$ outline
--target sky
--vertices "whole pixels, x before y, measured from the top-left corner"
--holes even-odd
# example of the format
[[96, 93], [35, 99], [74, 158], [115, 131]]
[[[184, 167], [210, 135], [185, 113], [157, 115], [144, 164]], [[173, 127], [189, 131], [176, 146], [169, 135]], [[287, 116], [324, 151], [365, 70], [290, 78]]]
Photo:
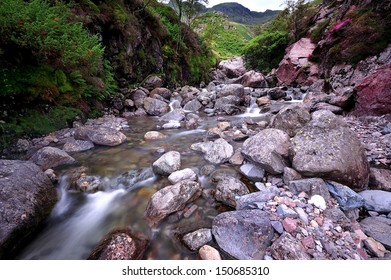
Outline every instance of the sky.
[[228, 2], [237, 2], [253, 11], [262, 12], [263, 12], [267, 9], [274, 10], [280, 10], [284, 9], [282, 4], [286, 1], [284, 0], [209, 0], [209, 4], [208, 7], [211, 7], [218, 4]]

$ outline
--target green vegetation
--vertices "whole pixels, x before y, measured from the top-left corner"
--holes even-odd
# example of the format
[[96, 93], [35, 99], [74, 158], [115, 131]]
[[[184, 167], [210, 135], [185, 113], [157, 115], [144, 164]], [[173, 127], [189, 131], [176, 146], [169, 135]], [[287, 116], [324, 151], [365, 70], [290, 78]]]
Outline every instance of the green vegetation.
[[242, 49], [253, 36], [247, 26], [241, 24], [230, 22], [222, 16], [214, 13], [206, 13], [201, 15], [193, 22], [195, 30], [199, 33], [204, 42], [211, 47], [216, 56], [221, 59], [226, 59], [241, 55]]
[[270, 72], [273, 68], [277, 66], [283, 57], [286, 47], [288, 46], [289, 38], [287, 33], [279, 31], [275, 32], [265, 32], [251, 40], [249, 44], [244, 48], [243, 52], [245, 61], [248, 68], [256, 70], [261, 72], [266, 73]]

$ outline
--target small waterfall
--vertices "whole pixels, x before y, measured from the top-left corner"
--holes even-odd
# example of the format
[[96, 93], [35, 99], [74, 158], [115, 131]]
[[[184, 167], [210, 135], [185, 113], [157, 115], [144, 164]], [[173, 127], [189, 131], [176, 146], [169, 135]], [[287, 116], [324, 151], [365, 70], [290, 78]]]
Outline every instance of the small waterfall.
[[238, 117], [257, 117], [261, 116], [260, 112], [261, 110], [257, 104], [256, 102], [256, 98], [255, 97], [251, 97], [249, 106], [247, 107], [245, 112], [242, 114], [238, 115]]
[[176, 109], [180, 109], [181, 107], [180, 102], [178, 100], [174, 99], [169, 103], [170, 112], [174, 111]]

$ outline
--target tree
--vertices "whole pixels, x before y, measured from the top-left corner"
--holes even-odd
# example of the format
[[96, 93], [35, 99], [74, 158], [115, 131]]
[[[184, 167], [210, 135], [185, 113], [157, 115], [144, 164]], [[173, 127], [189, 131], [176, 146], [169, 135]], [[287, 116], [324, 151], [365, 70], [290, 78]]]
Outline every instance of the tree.
[[[190, 26], [194, 18], [198, 13], [201, 10], [202, 4], [208, 4], [208, 0], [170, 0], [169, 2], [174, 8], [177, 12], [180, 19]], [[164, 1], [162, 2], [166, 2], [168, 1]]]
[[306, 24], [305, 18], [307, 14], [309, 6], [308, 4], [308, 0], [286, 0], [284, 4], [286, 5], [286, 8], [289, 12], [288, 24], [290, 31], [291, 29], [291, 34], [295, 42], [296, 41], [301, 38], [301, 36], [305, 27], [305, 22]]

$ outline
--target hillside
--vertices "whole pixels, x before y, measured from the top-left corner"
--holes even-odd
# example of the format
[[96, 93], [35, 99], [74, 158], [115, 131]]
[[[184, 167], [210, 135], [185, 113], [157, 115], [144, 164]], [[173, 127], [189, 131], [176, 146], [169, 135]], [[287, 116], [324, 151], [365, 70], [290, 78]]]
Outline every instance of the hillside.
[[245, 25], [230, 21], [223, 16], [215, 13], [208, 12], [197, 17], [193, 24], [195, 30], [205, 42], [211, 48], [218, 58], [223, 59], [227, 59], [236, 56], [240, 56], [243, 48], [253, 36], [249, 27]]
[[247, 8], [238, 3], [230, 2], [228, 3], [224, 3], [216, 5], [211, 8], [207, 9], [207, 11], [220, 12], [227, 16], [229, 21], [240, 23], [242, 24], [253, 25], [265, 23], [273, 19], [280, 11], [267, 10], [264, 12], [257, 12], [251, 11]]

